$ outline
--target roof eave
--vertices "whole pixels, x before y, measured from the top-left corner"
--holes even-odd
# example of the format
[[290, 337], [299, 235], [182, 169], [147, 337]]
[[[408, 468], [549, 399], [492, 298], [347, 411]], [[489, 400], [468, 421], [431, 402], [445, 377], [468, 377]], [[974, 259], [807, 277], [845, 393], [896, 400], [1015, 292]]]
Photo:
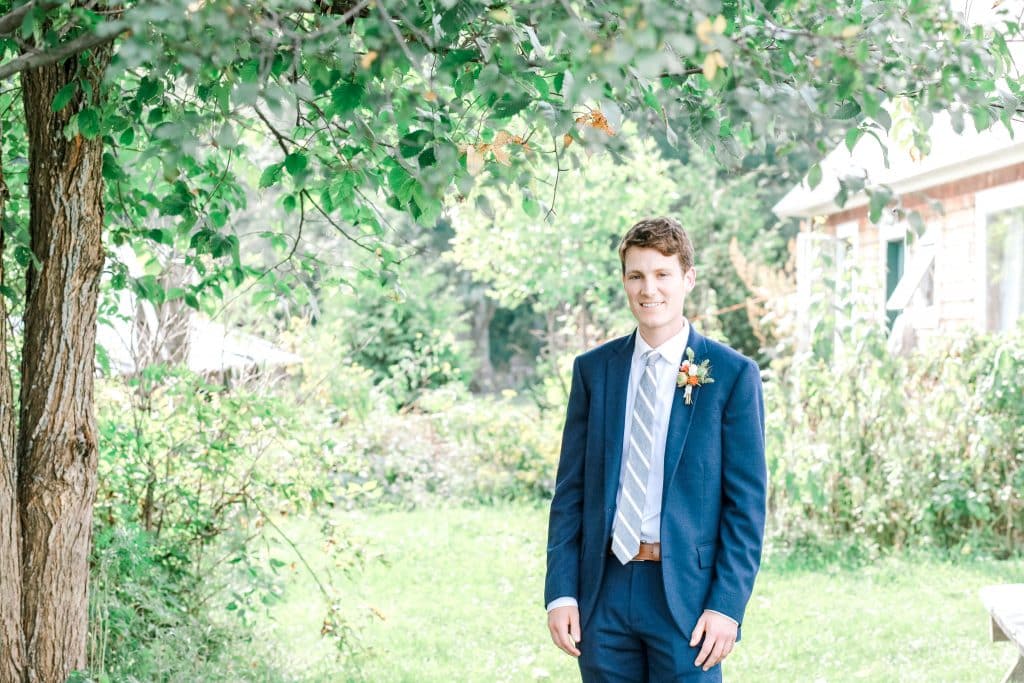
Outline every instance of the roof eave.
[[[1024, 162], [1024, 140], [1014, 142], [1010, 146], [970, 159], [962, 164], [948, 164], [900, 179], [885, 183], [897, 195], [903, 195], [967, 178], [1001, 168]], [[786, 196], [773, 207], [773, 211], [779, 218], [809, 218], [817, 216], [828, 215], [862, 207], [868, 204], [868, 198], [865, 192], [859, 192], [849, 198], [844, 206], [840, 207], [832, 199], [806, 204], [794, 201], [791, 206], [786, 206]]]

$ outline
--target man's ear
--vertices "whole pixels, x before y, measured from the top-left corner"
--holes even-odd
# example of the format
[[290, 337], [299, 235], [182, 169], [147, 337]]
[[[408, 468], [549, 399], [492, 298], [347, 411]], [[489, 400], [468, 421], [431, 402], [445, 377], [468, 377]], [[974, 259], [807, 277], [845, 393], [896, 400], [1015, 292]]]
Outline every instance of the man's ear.
[[684, 281], [686, 285], [686, 290], [687, 294], [692, 291], [695, 286], [696, 280], [696, 272], [695, 268], [691, 267], [684, 275]]

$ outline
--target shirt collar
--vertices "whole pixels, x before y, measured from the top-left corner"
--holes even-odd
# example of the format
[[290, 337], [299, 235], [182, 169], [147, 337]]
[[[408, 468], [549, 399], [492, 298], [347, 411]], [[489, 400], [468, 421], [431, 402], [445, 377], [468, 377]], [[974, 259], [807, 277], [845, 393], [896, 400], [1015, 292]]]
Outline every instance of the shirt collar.
[[[661, 359], [666, 360], [675, 367], [681, 366], [689, 335], [689, 321], [684, 317], [682, 329], [675, 335], [655, 349]], [[639, 358], [647, 351], [652, 348], [637, 331], [635, 335], [635, 342], [634, 357]]]

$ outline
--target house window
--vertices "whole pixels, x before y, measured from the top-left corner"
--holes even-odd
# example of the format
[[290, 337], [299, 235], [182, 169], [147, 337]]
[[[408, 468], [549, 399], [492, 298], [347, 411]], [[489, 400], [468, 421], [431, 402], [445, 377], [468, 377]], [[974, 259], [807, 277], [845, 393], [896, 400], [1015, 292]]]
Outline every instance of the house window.
[[[894, 312], [910, 307], [913, 302], [914, 308], [925, 308], [934, 306], [934, 275], [936, 248], [935, 229], [928, 231], [913, 243], [909, 264], [901, 268], [902, 274], [895, 286], [889, 294], [886, 304], [887, 311]], [[906, 247], [904, 245], [901, 259], [906, 263]], [[891, 251], [894, 243], [890, 241], [889, 246]]]
[[[903, 275], [905, 258], [905, 242], [901, 239], [886, 242], [886, 297], [887, 301], [891, 299]], [[900, 309], [895, 310], [887, 308], [887, 321], [890, 331]]]
[[980, 234], [978, 241], [980, 255], [979, 320], [987, 331], [1008, 331], [1024, 313], [1024, 183], [1016, 183], [977, 193], [977, 215]]
[[1017, 318], [1024, 314], [1024, 206], [989, 214], [986, 224], [986, 270], [985, 274], [986, 328], [992, 331], [1006, 331], [1015, 325]]
[[886, 305], [890, 300], [904, 274], [906, 258], [906, 235], [907, 227], [905, 223], [896, 221], [894, 216], [887, 211], [878, 225], [884, 267], [885, 283], [885, 295], [882, 301], [887, 321], [888, 328], [891, 332], [894, 321], [900, 313], [899, 309], [892, 310]]

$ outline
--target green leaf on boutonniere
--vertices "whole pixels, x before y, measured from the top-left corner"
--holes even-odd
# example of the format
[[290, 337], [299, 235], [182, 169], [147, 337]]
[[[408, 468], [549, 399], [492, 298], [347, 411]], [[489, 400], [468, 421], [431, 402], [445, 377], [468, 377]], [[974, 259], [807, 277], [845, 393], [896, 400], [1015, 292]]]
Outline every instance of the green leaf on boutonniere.
[[680, 366], [677, 378], [677, 386], [684, 389], [685, 404], [689, 406], [692, 402], [692, 390], [696, 387], [715, 382], [710, 373], [710, 361], [706, 358], [698, 364], [695, 360], [695, 354], [691, 348], [687, 347], [685, 352], [686, 358]]

